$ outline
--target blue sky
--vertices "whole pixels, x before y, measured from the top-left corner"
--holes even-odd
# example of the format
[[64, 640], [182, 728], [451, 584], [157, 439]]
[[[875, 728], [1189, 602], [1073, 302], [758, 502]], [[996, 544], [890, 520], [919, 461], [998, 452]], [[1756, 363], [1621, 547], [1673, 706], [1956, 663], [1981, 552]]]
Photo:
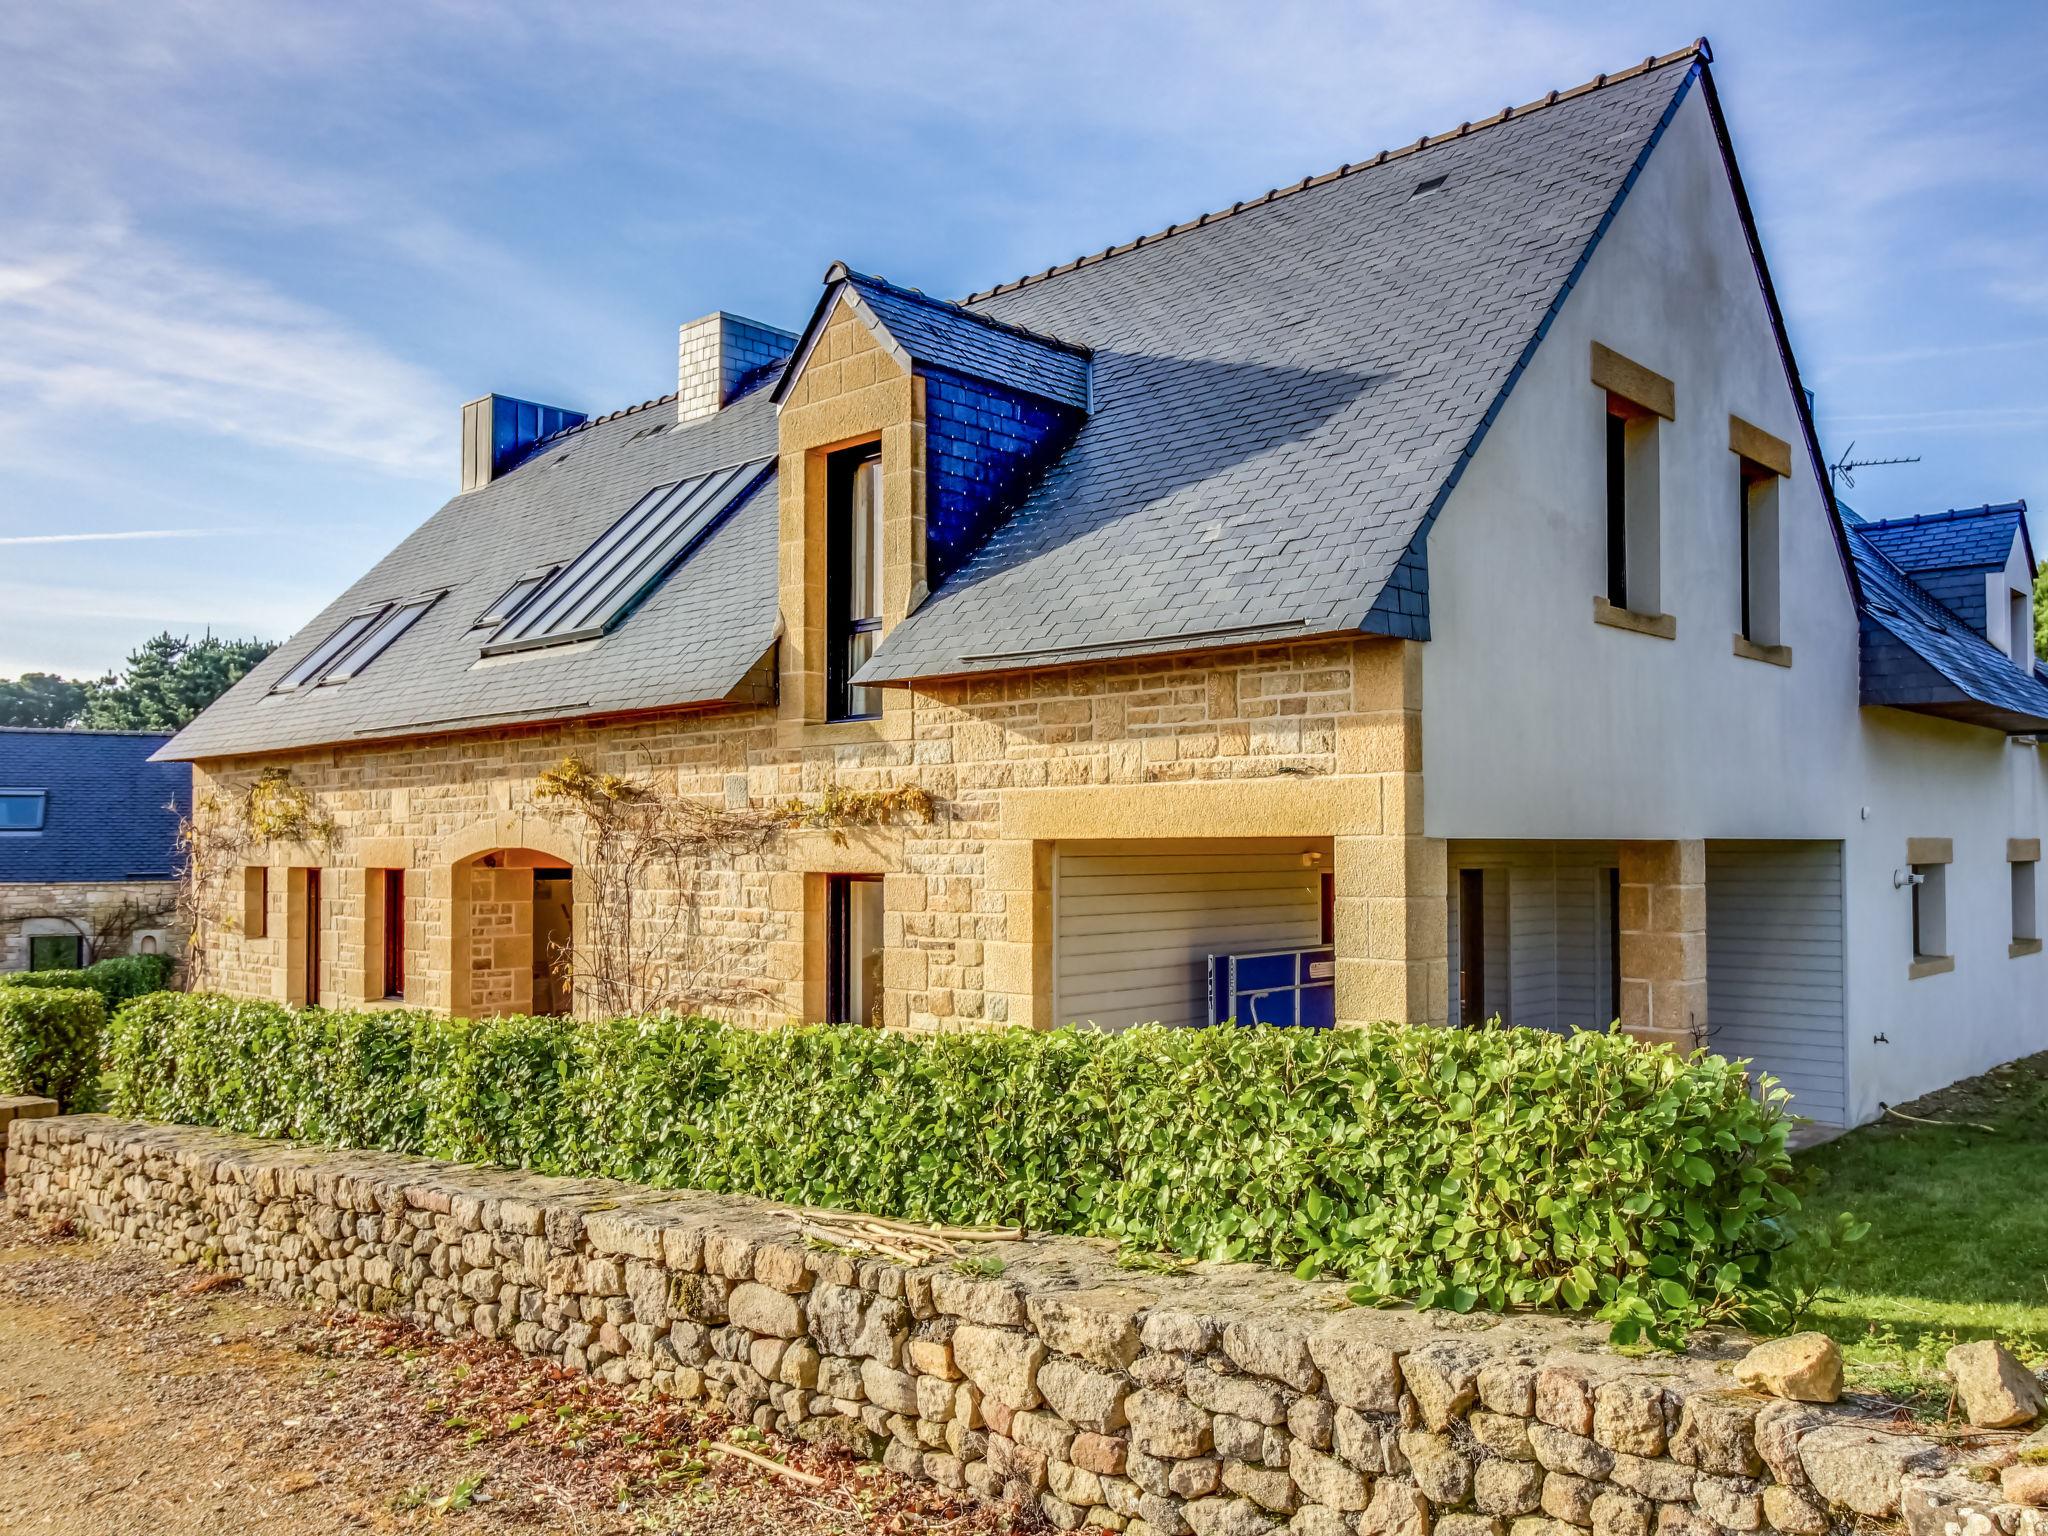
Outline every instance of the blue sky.
[[769, 4], [545, 7], [466, 0], [375, 6], [67, 3], [14, 9], [0, 40], [0, 524], [0, 671], [100, 672], [157, 629], [285, 637], [453, 491], [460, 403], [493, 390], [600, 412], [671, 390], [676, 323], [720, 307], [795, 327], [832, 259], [954, 295], [1091, 251], [1710, 34], [1723, 98], [1829, 453], [1921, 453], [1922, 465], [1869, 472], [1849, 499], [1874, 516], [2048, 493], [2048, 162], [2032, 63], [2048, 51], [2048, 8], [2036, 5], [1383, 3]]

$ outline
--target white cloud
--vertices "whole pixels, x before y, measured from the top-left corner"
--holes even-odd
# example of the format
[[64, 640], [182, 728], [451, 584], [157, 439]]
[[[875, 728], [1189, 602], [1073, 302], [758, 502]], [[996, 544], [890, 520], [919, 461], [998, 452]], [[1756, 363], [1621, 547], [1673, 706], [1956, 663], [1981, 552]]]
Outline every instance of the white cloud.
[[99, 542], [124, 542], [223, 536], [238, 531], [226, 529], [139, 529], [133, 530], [9, 536], [0, 536], [0, 546], [48, 545]]
[[0, 408], [15, 414], [31, 408], [61, 415], [111, 412], [292, 451], [350, 460], [400, 474], [428, 474], [438, 469], [445, 435], [439, 409], [448, 392], [429, 374], [310, 305], [288, 298], [258, 279], [198, 262], [109, 219], [82, 223], [50, 219], [14, 233], [15, 256], [0, 267], [0, 326], [9, 340], [0, 351]]

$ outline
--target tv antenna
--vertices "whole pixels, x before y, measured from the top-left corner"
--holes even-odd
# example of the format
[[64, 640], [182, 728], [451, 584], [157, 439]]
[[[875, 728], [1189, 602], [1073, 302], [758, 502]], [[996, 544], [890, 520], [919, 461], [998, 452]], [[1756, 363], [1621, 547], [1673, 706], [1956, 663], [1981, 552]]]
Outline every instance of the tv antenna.
[[1857, 484], [1853, 473], [1861, 469], [1909, 464], [1921, 462], [1921, 455], [1880, 458], [1856, 459], [1852, 457], [1855, 445], [1853, 440], [1836, 462], [1829, 467], [1831, 486], [1837, 481], [1853, 490]]

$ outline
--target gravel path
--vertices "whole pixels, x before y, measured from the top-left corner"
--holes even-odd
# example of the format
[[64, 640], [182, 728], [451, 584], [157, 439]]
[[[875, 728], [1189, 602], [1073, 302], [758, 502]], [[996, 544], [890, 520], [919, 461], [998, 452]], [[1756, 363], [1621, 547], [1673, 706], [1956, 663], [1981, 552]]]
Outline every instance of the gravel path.
[[[848, 1536], [869, 1532], [990, 1536], [1020, 1528], [881, 1471], [804, 1446], [766, 1442], [709, 1411], [648, 1402], [488, 1344], [448, 1345], [379, 1318], [321, 1318], [133, 1255], [0, 1220], [0, 1530], [15, 1536], [226, 1536], [432, 1530], [491, 1536], [502, 1533]], [[817, 1484], [783, 1477], [712, 1452], [721, 1438], [807, 1471]]]

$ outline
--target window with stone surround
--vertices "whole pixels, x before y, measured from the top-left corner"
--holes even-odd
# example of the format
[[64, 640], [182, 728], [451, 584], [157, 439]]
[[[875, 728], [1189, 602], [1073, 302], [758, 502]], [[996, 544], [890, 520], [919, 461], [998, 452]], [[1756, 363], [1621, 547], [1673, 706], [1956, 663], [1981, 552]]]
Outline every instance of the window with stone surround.
[[365, 958], [369, 966], [365, 989], [368, 1000], [402, 1000], [405, 995], [405, 871], [397, 868], [385, 868], [366, 871], [366, 928]]
[[882, 878], [876, 875], [832, 875], [827, 877], [826, 994], [827, 1022], [868, 1025], [881, 1023], [884, 907]]
[[1658, 418], [1610, 392], [1605, 427], [1607, 563], [1606, 598], [1617, 609], [1648, 614], [1660, 613], [1660, 535]]
[[1738, 509], [1739, 547], [1739, 635], [1756, 646], [1769, 647], [1781, 644], [1780, 588], [1779, 476], [1770, 469], [1740, 458], [1740, 505]]
[[854, 685], [852, 677], [874, 652], [882, 625], [882, 461], [878, 443], [833, 454], [827, 462], [826, 598], [828, 615], [827, 718], [833, 720], [871, 718], [883, 712], [879, 690]]
[[2011, 954], [2016, 955], [2038, 951], [2041, 939], [2038, 916], [2038, 843], [2032, 843], [2023, 851], [2035, 857], [2013, 856], [2010, 861], [2011, 907]]
[[269, 897], [268, 866], [252, 865], [244, 868], [242, 900], [242, 929], [244, 937], [250, 939], [267, 938]]
[[1937, 862], [1912, 865], [1912, 872], [1917, 878], [1912, 886], [1912, 925], [1915, 961], [1946, 958], [1949, 954], [1946, 927], [1946, 865]]

